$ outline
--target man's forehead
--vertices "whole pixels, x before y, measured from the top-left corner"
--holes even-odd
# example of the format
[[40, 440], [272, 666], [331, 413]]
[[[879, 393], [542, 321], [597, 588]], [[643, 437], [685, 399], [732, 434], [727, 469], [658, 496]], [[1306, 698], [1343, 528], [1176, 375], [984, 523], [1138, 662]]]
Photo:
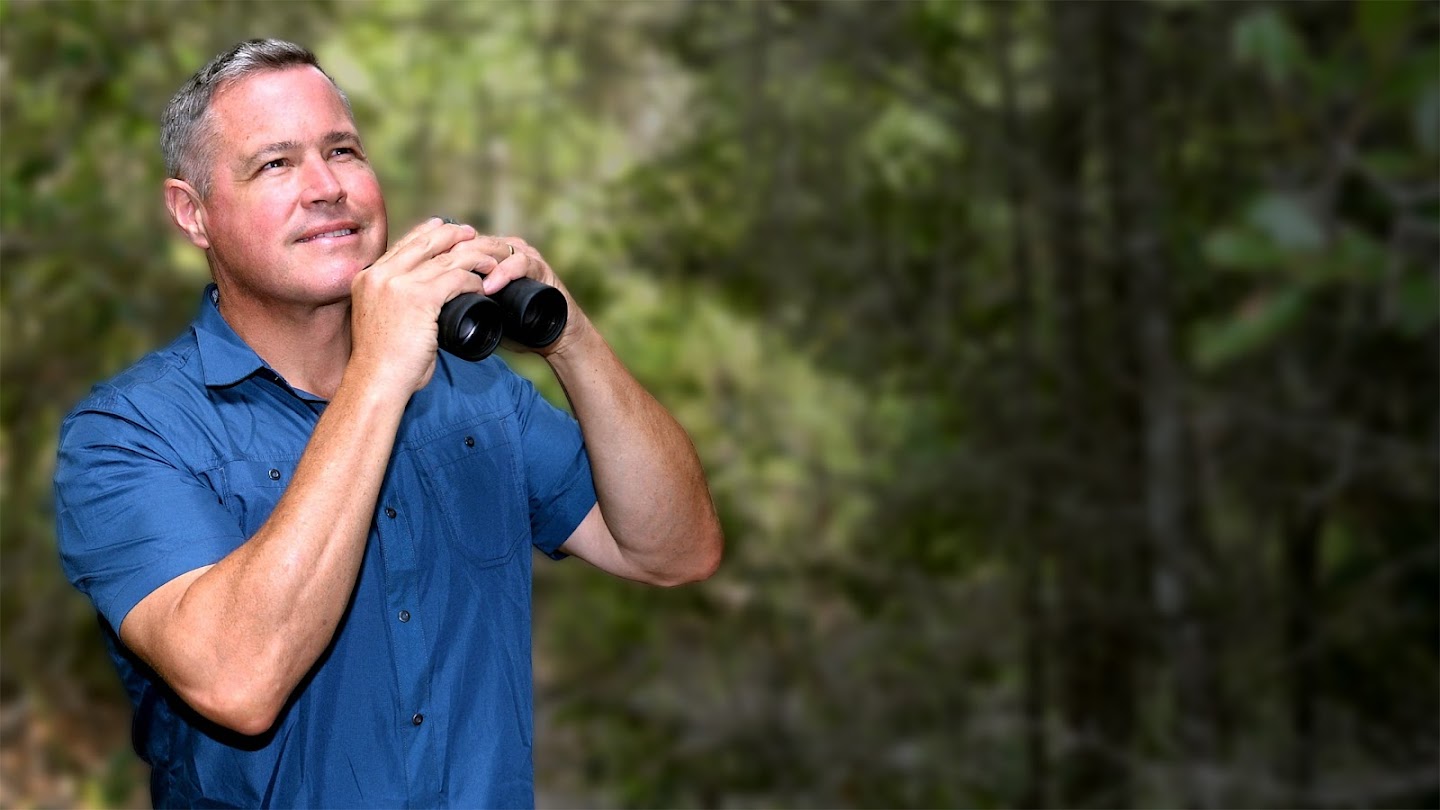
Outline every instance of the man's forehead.
[[326, 76], [313, 66], [303, 65], [290, 68], [262, 72], [243, 77], [218, 89], [211, 104], [218, 125], [232, 137], [265, 139], [273, 136], [266, 130], [290, 128], [305, 121], [325, 122], [323, 128], [327, 133], [338, 128], [354, 130], [353, 124], [338, 90]]
[[224, 83], [215, 90], [214, 102], [218, 103], [227, 98], [288, 92], [294, 88], [312, 85], [317, 88], [326, 88], [338, 98], [338, 94], [329, 79], [317, 67], [302, 64], [273, 69], [262, 69]]

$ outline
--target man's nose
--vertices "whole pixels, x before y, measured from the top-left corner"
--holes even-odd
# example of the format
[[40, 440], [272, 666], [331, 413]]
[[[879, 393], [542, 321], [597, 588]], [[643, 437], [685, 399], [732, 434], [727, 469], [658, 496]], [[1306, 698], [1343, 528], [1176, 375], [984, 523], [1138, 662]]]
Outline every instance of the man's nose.
[[306, 204], [337, 203], [344, 199], [345, 193], [343, 185], [329, 163], [325, 159], [307, 160], [304, 170], [304, 199]]

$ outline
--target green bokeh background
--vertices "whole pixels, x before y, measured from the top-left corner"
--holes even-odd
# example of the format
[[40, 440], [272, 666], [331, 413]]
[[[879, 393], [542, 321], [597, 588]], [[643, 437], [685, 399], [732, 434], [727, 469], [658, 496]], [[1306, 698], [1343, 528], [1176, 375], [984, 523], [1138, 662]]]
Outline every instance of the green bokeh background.
[[[556, 806], [1440, 806], [1440, 580], [1437, 279], [1440, 268], [1440, 9], [1435, 3], [655, 2], [8, 2], [0, 2], [0, 408], [0, 551], [0, 806], [127, 806], [146, 803], [145, 770], [128, 749], [127, 710], [85, 601], [64, 582], [55, 556], [50, 483], [58, 422], [90, 386], [174, 335], [192, 316], [207, 270], [163, 213], [157, 118], [188, 74], [242, 37], [277, 36], [306, 43], [347, 91], [383, 182], [396, 233], [436, 212], [537, 244], [630, 366], [693, 434], [730, 540], [722, 573], [700, 586], [660, 592], [609, 579], [576, 562], [539, 566], [536, 585], [537, 774], [541, 804]], [[541, 364], [519, 361], [552, 398], [561, 396]]]

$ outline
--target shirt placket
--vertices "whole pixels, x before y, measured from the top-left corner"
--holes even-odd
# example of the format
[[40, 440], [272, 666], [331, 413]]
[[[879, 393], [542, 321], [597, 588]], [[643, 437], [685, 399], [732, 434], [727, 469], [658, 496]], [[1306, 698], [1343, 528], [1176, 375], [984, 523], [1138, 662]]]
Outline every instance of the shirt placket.
[[[378, 502], [376, 532], [383, 562], [383, 582], [388, 622], [392, 624], [391, 640], [398, 684], [399, 702], [394, 710], [405, 755], [410, 797], [418, 806], [434, 806], [441, 794], [442, 754], [441, 748], [445, 735], [446, 718], [436, 705], [432, 689], [432, 666], [427, 639], [438, 618], [427, 614], [421, 598], [415, 537], [424, 520], [414, 510], [422, 507], [418, 500], [405, 494], [418, 492], [418, 486], [398, 486], [393, 475], [383, 488]], [[402, 462], [398, 457], [393, 463], [399, 466]]]

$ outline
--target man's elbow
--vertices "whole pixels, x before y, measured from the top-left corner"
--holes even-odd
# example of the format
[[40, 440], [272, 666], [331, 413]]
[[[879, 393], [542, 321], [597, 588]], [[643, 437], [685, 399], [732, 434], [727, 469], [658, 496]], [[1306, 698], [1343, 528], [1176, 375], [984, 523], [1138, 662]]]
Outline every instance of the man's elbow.
[[722, 561], [724, 541], [720, 530], [717, 526], [698, 539], [691, 554], [687, 555], [681, 564], [676, 565], [670, 570], [656, 575], [651, 583], [663, 587], [673, 587], [700, 582], [708, 579], [717, 572]]
[[256, 736], [264, 734], [274, 726], [284, 705], [284, 699], [276, 699], [273, 695], [257, 689], [230, 685], [218, 685], [203, 692], [194, 692], [182, 695], [186, 702], [202, 716], [218, 725], [245, 736]]
[[709, 540], [696, 565], [691, 582], [698, 582], [707, 580], [717, 572], [722, 562], [724, 541], [720, 529], [716, 526]]

